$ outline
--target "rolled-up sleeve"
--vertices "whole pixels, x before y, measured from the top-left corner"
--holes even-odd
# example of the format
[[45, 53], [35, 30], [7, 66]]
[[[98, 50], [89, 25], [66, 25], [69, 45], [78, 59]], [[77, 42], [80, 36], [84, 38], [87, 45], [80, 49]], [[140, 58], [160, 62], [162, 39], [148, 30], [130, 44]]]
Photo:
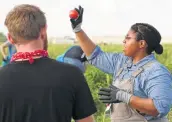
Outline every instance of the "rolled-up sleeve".
[[166, 70], [161, 68], [162, 69], [158, 68], [160, 69], [155, 69], [152, 74], [149, 75], [146, 85], [146, 92], [148, 95], [148, 97], [153, 99], [154, 104], [156, 108], [159, 113], [160, 114], [156, 117], [162, 117], [167, 115], [170, 110], [170, 108], [172, 104], [172, 77], [170, 73]]
[[123, 63], [127, 60], [127, 57], [123, 55], [125, 54], [119, 53], [113, 53], [103, 52], [99, 46], [96, 46], [96, 47], [91, 55], [87, 57], [88, 60], [91, 65], [93, 65], [104, 72], [111, 74], [114, 74], [115, 71], [121, 67]]

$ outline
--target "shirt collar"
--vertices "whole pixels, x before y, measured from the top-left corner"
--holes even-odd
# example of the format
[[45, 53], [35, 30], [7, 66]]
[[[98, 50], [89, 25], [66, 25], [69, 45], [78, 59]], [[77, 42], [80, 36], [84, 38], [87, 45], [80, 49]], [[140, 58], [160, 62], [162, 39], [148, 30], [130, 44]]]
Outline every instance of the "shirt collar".
[[132, 58], [129, 58], [128, 62], [127, 60], [127, 67], [130, 68], [134, 65], [134, 66], [139, 67], [143, 66], [144, 65], [148, 62], [156, 59], [155, 58], [155, 57], [153, 53], [145, 57], [135, 64], [132, 63]]

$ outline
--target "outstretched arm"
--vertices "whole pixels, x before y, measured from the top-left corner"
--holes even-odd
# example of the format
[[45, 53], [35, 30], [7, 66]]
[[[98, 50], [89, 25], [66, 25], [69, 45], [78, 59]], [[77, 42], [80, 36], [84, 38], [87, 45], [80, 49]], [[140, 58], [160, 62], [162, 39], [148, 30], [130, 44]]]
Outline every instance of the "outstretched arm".
[[87, 35], [81, 28], [83, 17], [83, 12], [84, 10], [80, 5], [78, 10], [76, 7], [75, 10], [79, 13], [79, 17], [76, 19], [70, 19], [73, 31], [74, 32], [79, 43], [82, 49], [87, 57], [88, 60], [90, 64], [98, 68], [104, 72], [111, 74], [117, 73], [116, 72], [123, 64], [127, 58], [128, 57], [126, 57], [120, 53], [107, 53], [102, 51], [99, 46], [96, 45]]
[[80, 45], [82, 49], [86, 55], [86, 56], [90, 56], [96, 47], [96, 45], [87, 35], [83, 30], [80, 31], [74, 34], [76, 34], [77, 41], [78, 40]]

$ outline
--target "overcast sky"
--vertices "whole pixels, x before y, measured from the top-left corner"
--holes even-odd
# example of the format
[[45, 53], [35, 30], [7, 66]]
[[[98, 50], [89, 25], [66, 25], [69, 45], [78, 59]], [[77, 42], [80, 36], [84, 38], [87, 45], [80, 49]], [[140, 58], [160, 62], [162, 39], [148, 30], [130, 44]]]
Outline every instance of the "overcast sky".
[[0, 5], [0, 31], [7, 32], [7, 31], [4, 25], [4, 20], [6, 15], [15, 5], [25, 3], [38, 5], [46, 14], [47, 19], [48, 23], [48, 36], [59, 36], [74, 35], [71, 28], [68, 14], [70, 10], [79, 5], [83, 5], [84, 9], [83, 27], [86, 32], [90, 35], [125, 35], [127, 32], [130, 26], [136, 22], [145, 22], [151, 24], [157, 28], [161, 32], [162, 36], [172, 36], [172, 0], [14, 0], [13, 2], [10, 0], [3, 0]]

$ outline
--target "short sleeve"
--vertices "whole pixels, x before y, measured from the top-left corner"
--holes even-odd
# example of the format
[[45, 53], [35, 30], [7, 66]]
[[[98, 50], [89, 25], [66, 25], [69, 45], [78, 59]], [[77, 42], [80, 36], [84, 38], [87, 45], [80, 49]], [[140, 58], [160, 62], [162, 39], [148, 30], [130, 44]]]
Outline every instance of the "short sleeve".
[[[78, 120], [78, 119], [82, 119], [89, 116], [93, 114], [97, 111], [96, 108], [94, 101], [92, 96], [88, 85], [84, 76], [81, 72], [77, 72], [76, 77], [77, 75], [75, 85], [75, 99], [73, 109], [73, 119]], [[75, 77], [75, 74], [74, 75]]]

